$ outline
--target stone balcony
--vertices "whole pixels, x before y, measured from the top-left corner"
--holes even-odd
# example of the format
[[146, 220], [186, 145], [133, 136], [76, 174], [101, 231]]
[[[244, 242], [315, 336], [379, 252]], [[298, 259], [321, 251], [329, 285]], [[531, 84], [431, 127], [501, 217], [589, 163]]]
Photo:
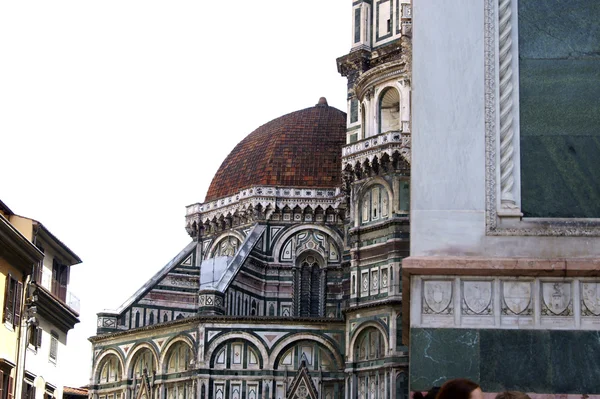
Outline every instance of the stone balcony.
[[41, 280], [37, 282], [50, 293], [51, 293], [53, 297], [69, 307], [73, 311], [79, 315], [80, 310], [80, 299], [70, 290], [66, 284], [62, 284], [52, 276], [52, 272], [44, 269], [41, 274]]
[[399, 153], [409, 164], [411, 159], [410, 155], [411, 143], [411, 137], [410, 133], [399, 131], [388, 131], [347, 145], [342, 148], [342, 167], [345, 171], [348, 166], [352, 168], [357, 164], [363, 165], [367, 161], [371, 164], [376, 157], [379, 161], [385, 158], [393, 159], [395, 153]]

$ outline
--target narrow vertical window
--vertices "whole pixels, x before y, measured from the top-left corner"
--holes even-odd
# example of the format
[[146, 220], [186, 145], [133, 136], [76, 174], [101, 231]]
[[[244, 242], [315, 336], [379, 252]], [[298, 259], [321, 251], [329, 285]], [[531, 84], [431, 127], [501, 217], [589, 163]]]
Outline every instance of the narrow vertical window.
[[356, 43], [360, 42], [360, 31], [361, 25], [360, 21], [361, 17], [361, 9], [357, 7], [354, 11], [354, 43]]
[[55, 331], [51, 332], [51, 337], [49, 355], [49, 360], [54, 363], [56, 363], [57, 359], [58, 343], [58, 335]]
[[358, 120], [358, 102], [356, 98], [352, 98], [350, 104], [350, 123], [356, 123]]

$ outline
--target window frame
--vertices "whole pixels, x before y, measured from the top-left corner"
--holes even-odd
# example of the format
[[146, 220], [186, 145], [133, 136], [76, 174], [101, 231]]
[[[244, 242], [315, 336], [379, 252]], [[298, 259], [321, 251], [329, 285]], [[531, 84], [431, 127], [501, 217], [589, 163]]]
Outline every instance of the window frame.
[[[518, 13], [518, 0], [484, 0], [484, 63], [485, 89], [486, 197], [486, 236], [551, 236], [596, 237], [600, 236], [600, 218], [543, 218], [523, 217], [521, 210], [521, 198], [519, 90]], [[504, 152], [505, 158], [501, 163], [501, 147], [510, 149]], [[501, 98], [506, 100], [500, 104]], [[501, 175], [505, 176], [504, 183]]]
[[48, 358], [50, 363], [57, 364], [58, 356], [58, 350], [59, 336], [57, 332], [53, 331], [52, 330], [50, 334], [51, 338], [49, 347]]

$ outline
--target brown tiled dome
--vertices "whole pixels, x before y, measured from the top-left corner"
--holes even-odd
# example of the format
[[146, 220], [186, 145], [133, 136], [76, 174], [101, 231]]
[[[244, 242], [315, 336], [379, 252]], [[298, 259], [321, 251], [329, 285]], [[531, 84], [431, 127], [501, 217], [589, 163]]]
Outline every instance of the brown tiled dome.
[[328, 106], [323, 98], [316, 106], [284, 115], [261, 126], [237, 144], [224, 161], [215, 175], [208, 190], [205, 202], [232, 195], [245, 188], [257, 185], [302, 187], [335, 187], [341, 185], [341, 147], [345, 144], [346, 114], [338, 109]]

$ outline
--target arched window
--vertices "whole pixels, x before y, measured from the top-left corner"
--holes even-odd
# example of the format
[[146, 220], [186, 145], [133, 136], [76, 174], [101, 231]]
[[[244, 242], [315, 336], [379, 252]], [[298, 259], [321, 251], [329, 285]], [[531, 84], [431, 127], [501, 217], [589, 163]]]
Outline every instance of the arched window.
[[363, 361], [381, 358], [385, 356], [385, 346], [384, 337], [379, 330], [374, 327], [368, 327], [360, 333], [355, 342], [354, 352], [356, 361]]
[[253, 299], [252, 301], [251, 310], [251, 315], [253, 315], [253, 316], [257, 314], [257, 304], [256, 300]]
[[169, 349], [168, 362], [168, 366], [167, 373], [182, 372], [188, 369], [191, 359], [191, 349], [185, 342], [180, 342], [175, 344]]
[[391, 131], [400, 131], [400, 99], [399, 92], [394, 88], [386, 88], [381, 94], [378, 105], [379, 111], [379, 133], [383, 133]]
[[332, 371], [337, 369], [335, 359], [329, 349], [320, 344], [310, 340], [300, 340], [290, 345], [289, 348], [282, 350], [281, 355], [276, 358], [276, 369], [297, 369], [300, 365], [303, 358], [306, 362], [306, 366], [311, 370]]
[[116, 355], [108, 355], [103, 362], [101, 368], [99, 382], [101, 384], [106, 383], [115, 382], [120, 380], [122, 371], [121, 369], [121, 365]]
[[309, 255], [300, 261], [299, 278], [299, 288], [296, 300], [297, 302], [298, 316], [303, 317], [318, 316], [322, 315], [320, 299], [320, 294], [322, 282], [321, 279], [321, 269], [318, 261], [316, 257], [312, 255]]
[[361, 202], [361, 222], [366, 223], [382, 219], [386, 219], [389, 215], [389, 200], [387, 192], [383, 186], [379, 185], [375, 185], [363, 195]]
[[163, 316], [163, 322], [167, 322], [168, 320], [168, 316], [166, 312]]
[[135, 320], [135, 328], [140, 327], [140, 312], [138, 311], [136, 311]]
[[143, 371], [147, 370], [148, 375], [155, 371], [154, 361], [154, 357], [152, 353], [149, 349], [141, 349], [136, 355], [133, 368], [131, 372], [131, 377], [139, 378], [143, 375]]
[[269, 316], [275, 316], [275, 308], [273, 304], [271, 303], [269, 307]]
[[149, 325], [153, 325], [154, 323], [154, 314], [152, 311], [149, 316]]

